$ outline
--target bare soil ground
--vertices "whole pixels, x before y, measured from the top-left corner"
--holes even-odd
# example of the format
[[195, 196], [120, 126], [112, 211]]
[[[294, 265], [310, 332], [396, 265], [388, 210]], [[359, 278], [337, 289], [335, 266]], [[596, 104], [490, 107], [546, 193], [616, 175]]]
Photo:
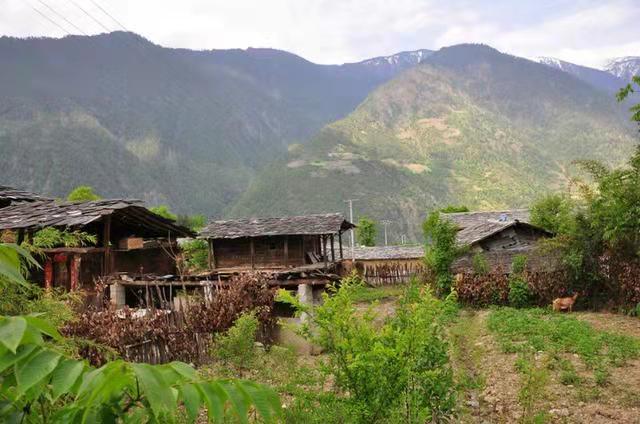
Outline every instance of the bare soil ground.
[[[485, 325], [489, 311], [463, 311], [461, 320], [457, 328], [452, 329], [455, 339], [453, 357], [456, 374], [476, 383], [464, 389], [460, 399], [460, 422], [477, 423], [549, 422], [556, 423], [640, 423], [640, 360], [630, 361], [622, 367], [612, 369], [606, 385], [596, 385], [592, 370], [587, 370], [581, 360], [573, 355], [564, 355], [563, 359], [572, 363], [581, 381], [574, 384], [562, 384], [559, 371], [554, 369], [547, 370], [548, 358], [544, 354], [536, 355], [534, 362], [544, 376], [544, 381], [536, 391], [522, 394], [522, 388], [526, 384], [525, 377], [516, 368], [517, 354], [504, 353]], [[640, 319], [604, 313], [576, 313], [576, 317], [591, 323], [596, 329], [640, 337]], [[532, 404], [527, 413], [524, 407], [522, 398], [528, 394]]]

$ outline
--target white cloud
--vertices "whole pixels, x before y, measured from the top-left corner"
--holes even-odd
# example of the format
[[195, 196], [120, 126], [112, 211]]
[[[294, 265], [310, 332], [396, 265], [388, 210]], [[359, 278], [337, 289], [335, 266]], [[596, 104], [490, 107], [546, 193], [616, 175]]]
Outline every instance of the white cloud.
[[[503, 0], [453, 0], [445, 2], [434, 0], [196, 0], [177, 2], [142, 0], [74, 0], [111, 29], [118, 29], [117, 25], [101, 12], [93, 2], [97, 2], [109, 11], [129, 29], [165, 46], [199, 49], [224, 48], [271, 47], [287, 50], [319, 63], [337, 63], [418, 48], [435, 48], [462, 42], [482, 42], [511, 53], [524, 56], [552, 56], [587, 65], [600, 65], [608, 58], [614, 56], [640, 54], [640, 4], [635, 0], [618, 0], [603, 2], [592, 0], [534, 0], [516, 3]], [[3, 0], [0, 22], [0, 34], [19, 36], [39, 35], [62, 36], [62, 31], [41, 17], [33, 8], [55, 19], [69, 31], [78, 33], [70, 25], [56, 17], [43, 3], [47, 4], [88, 33], [103, 32], [101, 28], [68, 0]]]

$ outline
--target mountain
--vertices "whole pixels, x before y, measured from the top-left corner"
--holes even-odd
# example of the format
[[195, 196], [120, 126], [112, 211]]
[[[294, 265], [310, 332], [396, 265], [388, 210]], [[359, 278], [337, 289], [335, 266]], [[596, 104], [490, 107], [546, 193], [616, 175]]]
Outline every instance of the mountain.
[[407, 51], [388, 56], [382, 56], [369, 59], [360, 62], [349, 64], [343, 66], [348, 69], [366, 69], [383, 79], [389, 79], [403, 71], [417, 65], [433, 53], [433, 50], [423, 49], [413, 51]]
[[625, 80], [613, 73], [593, 68], [582, 66], [551, 57], [541, 57], [537, 59], [541, 63], [556, 69], [566, 72], [591, 85], [608, 93], [615, 93], [626, 84]]
[[39, 38], [21, 39], [0, 37], [0, 94], [0, 179], [3, 183], [52, 195], [63, 195], [79, 184], [90, 184], [105, 197], [131, 196], [141, 198], [152, 204], [167, 203], [176, 211], [220, 215], [245, 189], [256, 172], [273, 158], [285, 153], [289, 144], [306, 140], [325, 125], [347, 115], [377, 86], [418, 61], [427, 51], [401, 53], [386, 63], [365, 62], [342, 65], [317, 65], [291, 53], [270, 49], [196, 51], [161, 47], [133, 33], [116, 32], [89, 37], [71, 36], [60, 39]]
[[627, 83], [630, 82], [632, 77], [636, 75], [640, 75], [640, 56], [628, 56], [626, 57], [617, 58], [611, 60], [605, 67], [606, 71], [617, 77], [621, 79]]
[[622, 115], [613, 97], [559, 69], [501, 53], [484, 45], [460, 45], [439, 50], [415, 66], [374, 90], [354, 112], [322, 129], [308, 144], [291, 146], [287, 157], [262, 171], [232, 210], [233, 215], [283, 214], [345, 210], [344, 199], [356, 198], [356, 214], [391, 220], [390, 232], [397, 240], [403, 234], [416, 241], [420, 236], [420, 225], [427, 211], [448, 204], [464, 204], [472, 208], [488, 209], [527, 206], [536, 196], [566, 185], [573, 174], [572, 161], [579, 158], [593, 158], [616, 164], [623, 161], [634, 145], [635, 129]]

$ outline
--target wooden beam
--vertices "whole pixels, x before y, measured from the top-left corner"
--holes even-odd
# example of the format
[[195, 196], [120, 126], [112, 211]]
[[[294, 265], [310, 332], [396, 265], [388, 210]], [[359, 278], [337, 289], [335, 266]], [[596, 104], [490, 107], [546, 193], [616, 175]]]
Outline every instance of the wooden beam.
[[104, 248], [103, 267], [103, 275], [105, 276], [110, 274], [112, 270], [111, 265], [111, 248], [110, 244], [111, 236], [111, 215], [106, 215], [103, 219], [103, 230], [102, 243]]
[[338, 234], [339, 250], [340, 258], [342, 261], [343, 257], [343, 253], [342, 238], [342, 232], [341, 230]]
[[289, 242], [288, 235], [285, 235], [284, 244], [284, 263], [285, 267], [288, 267], [289, 257]]
[[331, 249], [331, 258], [332, 262], [335, 262], [335, 256], [334, 239], [334, 235], [332, 234], [330, 235]]

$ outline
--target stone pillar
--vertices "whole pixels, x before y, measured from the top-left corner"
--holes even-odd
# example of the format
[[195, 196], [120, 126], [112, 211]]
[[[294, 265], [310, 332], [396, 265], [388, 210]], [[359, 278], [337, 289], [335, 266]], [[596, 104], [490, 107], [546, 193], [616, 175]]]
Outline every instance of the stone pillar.
[[[299, 284], [298, 287], [298, 299], [300, 303], [306, 306], [313, 307], [314, 302], [313, 299], [313, 287], [309, 284]], [[300, 317], [301, 324], [307, 322], [309, 317], [307, 313], [303, 312]]]
[[125, 286], [119, 283], [114, 283], [110, 285], [110, 300], [115, 309], [120, 309], [124, 307], [126, 303], [125, 298]]

